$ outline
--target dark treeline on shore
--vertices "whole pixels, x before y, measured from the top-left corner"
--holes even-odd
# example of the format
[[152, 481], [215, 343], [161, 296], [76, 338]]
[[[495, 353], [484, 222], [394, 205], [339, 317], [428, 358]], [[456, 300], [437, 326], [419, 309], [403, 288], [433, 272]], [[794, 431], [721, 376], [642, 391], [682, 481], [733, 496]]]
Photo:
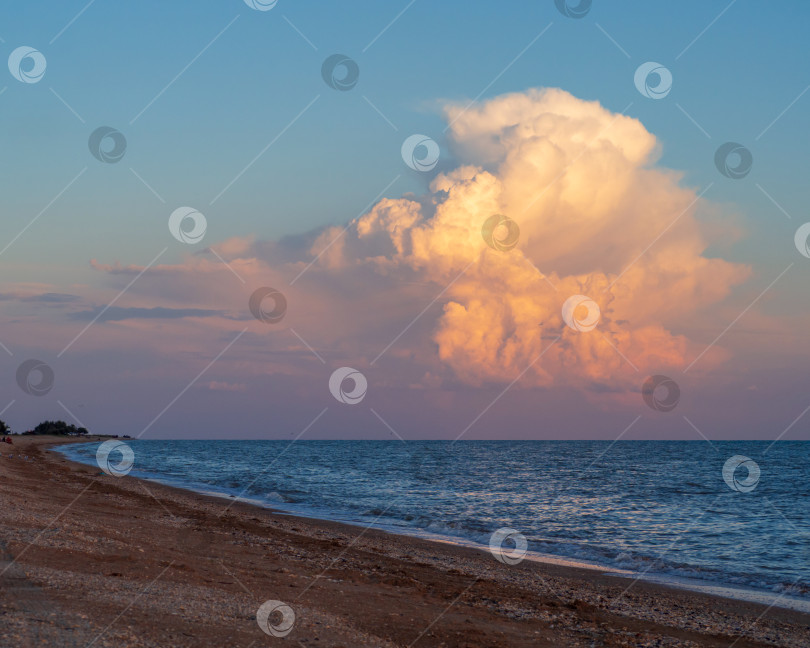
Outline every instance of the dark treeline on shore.
[[21, 433], [14, 433], [11, 429], [4, 421], [0, 420], [0, 435], [11, 435], [15, 434], [30, 435], [52, 435], [75, 436], [84, 436], [90, 434], [86, 428], [73, 425], [60, 420], [56, 421], [44, 421], [38, 424], [33, 430], [29, 430]]

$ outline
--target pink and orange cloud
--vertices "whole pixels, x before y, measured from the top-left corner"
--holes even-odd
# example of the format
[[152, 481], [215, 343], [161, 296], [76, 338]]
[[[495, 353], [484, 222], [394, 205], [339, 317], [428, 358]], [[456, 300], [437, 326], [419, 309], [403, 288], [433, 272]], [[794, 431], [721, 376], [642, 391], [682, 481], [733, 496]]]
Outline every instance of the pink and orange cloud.
[[[450, 105], [445, 108], [451, 144], [462, 165], [435, 178], [428, 197], [381, 200], [318, 259], [321, 270], [337, 274], [359, 265], [373, 267], [382, 277], [393, 278], [406, 271], [441, 288], [453, 282], [444, 295], [444, 308], [431, 335], [439, 358], [465, 383], [508, 382], [525, 373], [523, 382], [535, 385], [624, 382], [628, 363], [645, 372], [681, 367], [696, 353], [689, 340], [671, 330], [695, 312], [723, 299], [750, 271], [743, 266], [703, 255], [711, 240], [695, 215], [704, 202], [693, 189], [681, 187], [678, 173], [656, 166], [657, 140], [638, 120], [617, 114], [556, 88], [501, 96], [471, 108]], [[584, 334], [565, 326], [560, 308], [569, 295], [587, 295], [598, 304], [602, 316], [597, 328]], [[508, 252], [491, 249], [482, 236], [484, 221], [497, 213], [508, 217], [520, 227], [519, 244]], [[315, 255], [341, 234], [336, 227], [324, 232], [310, 251]]]
[[[318, 351], [351, 360], [352, 366], [368, 366], [395, 337], [388, 355], [413, 365], [432, 387], [444, 379], [475, 385], [512, 382], [519, 377], [521, 386], [602, 385], [638, 390], [639, 375], [681, 368], [702, 349], [678, 331], [699, 312], [720, 301], [750, 274], [748, 267], [704, 255], [714, 236], [697, 216], [713, 208], [695, 189], [684, 187], [679, 173], [656, 165], [660, 145], [639, 121], [557, 89], [535, 89], [502, 96], [468, 107], [447, 104], [448, 143], [458, 165], [434, 177], [427, 195], [383, 199], [345, 228], [331, 227], [310, 235], [314, 241], [307, 253], [293, 259], [282, 244], [237, 237], [211, 246], [217, 252], [190, 254], [181, 264], [157, 264], [132, 285], [112, 317], [95, 325], [98, 330], [81, 344], [98, 346], [136, 338], [156, 349], [190, 351], [213, 336], [254, 326], [257, 333], [267, 333], [247, 311], [248, 296], [257, 286], [272, 286], [284, 292], [290, 306], [286, 319], [272, 331], [292, 326], [297, 334], [275, 339], [273, 348], [306, 351], [298, 333]], [[577, 331], [564, 324], [561, 306], [572, 295], [585, 295], [596, 303], [602, 316], [593, 331]], [[494, 250], [481, 234], [486, 221], [499, 213], [520, 228], [514, 248]], [[93, 262], [93, 267], [118, 286], [144, 267]], [[232, 376], [208, 384], [210, 389], [223, 390], [242, 383]], [[700, 362], [708, 368], [723, 360], [724, 352], [717, 347]], [[96, 296], [94, 308], [102, 307], [105, 297]], [[413, 374], [401, 379], [413, 387]]]

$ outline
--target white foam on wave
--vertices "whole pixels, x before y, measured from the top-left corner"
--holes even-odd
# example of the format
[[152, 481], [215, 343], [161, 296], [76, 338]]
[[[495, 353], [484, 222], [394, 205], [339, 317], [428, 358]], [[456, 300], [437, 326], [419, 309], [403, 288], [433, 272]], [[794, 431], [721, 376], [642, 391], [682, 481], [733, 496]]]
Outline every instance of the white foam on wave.
[[[797, 598], [785, 592], [779, 593], [765, 589], [756, 589], [757, 583], [753, 580], [751, 586], [726, 584], [692, 576], [698, 568], [668, 566], [658, 560], [622, 554], [613, 559], [594, 558], [592, 549], [549, 538], [532, 538], [532, 542], [557, 543], [580, 556], [574, 557], [536, 551], [526, 551], [525, 559], [547, 564], [590, 570], [625, 579], [633, 579], [705, 594], [810, 613], [810, 599]], [[182, 480], [141, 474], [140, 478], [189, 491], [232, 501], [237, 501], [275, 510], [288, 515], [336, 522], [372, 528], [396, 535], [409, 536], [452, 545], [468, 547], [488, 551], [489, 533], [473, 532], [460, 524], [432, 521], [423, 527], [389, 521], [382, 523], [376, 518], [369, 522], [368, 516], [345, 515], [302, 504], [291, 503], [277, 492], [271, 492], [260, 498], [238, 497], [225, 489], [219, 490], [196, 487]], [[81, 447], [93, 444], [53, 448], [76, 462], [93, 464], [92, 459], [80, 452]]]
[[[692, 591], [715, 596], [756, 603], [772, 607], [780, 607], [794, 610], [805, 613], [810, 613], [810, 600], [796, 598], [789, 595], [742, 587], [730, 586], [712, 582], [666, 574], [647, 573], [640, 576], [640, 580], [670, 587]], [[625, 578], [625, 574], [615, 574]]]
[[[786, 608], [810, 614], [810, 600], [802, 599], [769, 591], [723, 584], [711, 581], [657, 572], [645, 572], [632, 569], [617, 568], [608, 564], [527, 550], [524, 559], [547, 564], [597, 571], [606, 575], [631, 580], [635, 579], [660, 585], [719, 597], [756, 603], [768, 606]], [[391, 527], [391, 532], [403, 535], [410, 535], [433, 541], [459, 546], [488, 550], [487, 544], [466, 539], [446, 536], [426, 531], [414, 533], [407, 531], [403, 532], [400, 527]], [[381, 530], [389, 530], [384, 525], [380, 525]]]

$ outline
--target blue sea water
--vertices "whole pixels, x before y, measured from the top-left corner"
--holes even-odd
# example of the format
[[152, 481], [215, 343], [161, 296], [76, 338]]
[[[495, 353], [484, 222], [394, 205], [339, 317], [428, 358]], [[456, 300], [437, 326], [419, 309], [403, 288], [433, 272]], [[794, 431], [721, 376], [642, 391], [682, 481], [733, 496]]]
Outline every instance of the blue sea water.
[[[810, 442], [718, 442], [482, 441], [454, 443], [438, 441], [238, 441], [127, 440], [136, 457], [131, 474], [198, 491], [240, 497], [290, 513], [373, 526], [390, 531], [469, 544], [488, 545], [491, 534], [502, 526], [516, 529], [526, 537], [531, 556], [562, 558], [691, 588], [730, 594], [756, 590], [752, 599], [810, 611]], [[735, 454], [751, 458], [760, 468], [759, 480], [750, 492], [736, 491], [723, 479], [723, 464]], [[97, 443], [60, 446], [59, 451], [78, 461], [94, 464]], [[742, 467], [736, 477], [745, 478], [747, 471]], [[768, 594], [757, 600], [756, 592]]]

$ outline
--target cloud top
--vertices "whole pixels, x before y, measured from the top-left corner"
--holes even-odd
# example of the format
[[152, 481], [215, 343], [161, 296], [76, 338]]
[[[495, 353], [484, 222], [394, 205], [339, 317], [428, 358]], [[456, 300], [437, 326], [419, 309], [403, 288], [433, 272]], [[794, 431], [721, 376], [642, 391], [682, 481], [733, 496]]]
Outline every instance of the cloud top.
[[[655, 165], [659, 144], [638, 120], [608, 111], [596, 102], [583, 101], [560, 89], [538, 89], [498, 97], [471, 107], [450, 104], [444, 111], [450, 124], [449, 139], [459, 166], [434, 178], [428, 196], [381, 200], [318, 259], [320, 267], [334, 274], [358, 266], [373, 267], [380, 276], [389, 278], [405, 272], [445, 290], [442, 312], [431, 334], [439, 359], [467, 383], [508, 382], [523, 374], [527, 384], [582, 383], [622, 384], [630, 374], [683, 366], [695, 353], [686, 337], [672, 332], [678, 325], [727, 295], [731, 287], [747, 278], [748, 268], [704, 255], [711, 238], [696, 216], [706, 204], [694, 189], [682, 187], [678, 173]], [[597, 304], [602, 318], [593, 330], [581, 333], [564, 324], [561, 305], [572, 295], [586, 295]], [[520, 235], [514, 248], [499, 251], [485, 242], [485, 222], [497, 214], [516, 225]], [[311, 250], [320, 252], [341, 233], [337, 228], [324, 231]], [[509, 229], [502, 226], [495, 236], [510, 237]]]

